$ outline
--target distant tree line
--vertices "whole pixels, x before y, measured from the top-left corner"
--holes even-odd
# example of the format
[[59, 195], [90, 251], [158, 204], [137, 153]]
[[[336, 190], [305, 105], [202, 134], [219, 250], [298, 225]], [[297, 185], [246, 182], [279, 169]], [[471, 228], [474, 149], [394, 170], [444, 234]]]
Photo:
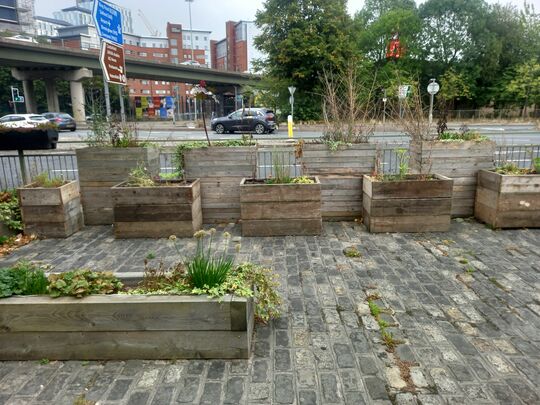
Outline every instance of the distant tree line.
[[[353, 60], [363, 74], [362, 80], [372, 79], [375, 100], [382, 99], [385, 92], [389, 98], [397, 98], [397, 85], [402, 84], [419, 85], [423, 92], [432, 77], [442, 85], [438, 99], [444, 102], [439, 108], [453, 109], [504, 108], [521, 108], [525, 113], [531, 106], [540, 104], [540, 14], [526, 1], [521, 9], [511, 5], [489, 4], [483, 0], [429, 0], [418, 6], [414, 0], [366, 0], [362, 9], [354, 17], [348, 16], [346, 0], [266, 0], [263, 10], [257, 13], [256, 22], [262, 33], [254, 40], [258, 48], [266, 54], [266, 59], [258, 61], [258, 67], [264, 74], [263, 86], [267, 88], [257, 101], [279, 108], [286, 113], [290, 111], [288, 86], [294, 85], [297, 89], [295, 96], [295, 118], [303, 120], [321, 119], [321, 75], [323, 71], [344, 71]], [[394, 33], [398, 33], [402, 51], [399, 59], [389, 60], [387, 56], [388, 45]]]

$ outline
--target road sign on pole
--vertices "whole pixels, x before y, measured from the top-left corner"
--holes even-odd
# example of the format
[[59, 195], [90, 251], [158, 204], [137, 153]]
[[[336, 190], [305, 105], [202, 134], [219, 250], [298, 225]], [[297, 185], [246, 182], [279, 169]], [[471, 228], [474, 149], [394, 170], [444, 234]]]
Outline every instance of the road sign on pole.
[[401, 99], [405, 99], [408, 97], [411, 86], [409, 85], [400, 85], [398, 89], [398, 98]]
[[122, 20], [121, 12], [110, 3], [103, 0], [94, 0], [93, 17], [97, 32], [100, 38], [110, 41], [119, 45], [123, 45]]
[[102, 40], [100, 56], [100, 61], [106, 81], [112, 83], [123, 85], [127, 85], [127, 81], [125, 65], [125, 56], [123, 47], [104, 41]]

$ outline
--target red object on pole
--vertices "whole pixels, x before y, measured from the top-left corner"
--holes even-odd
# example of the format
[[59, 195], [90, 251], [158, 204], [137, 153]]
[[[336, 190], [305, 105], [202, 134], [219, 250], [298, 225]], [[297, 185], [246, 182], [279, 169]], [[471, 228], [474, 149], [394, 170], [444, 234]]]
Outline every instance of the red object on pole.
[[402, 55], [402, 49], [401, 44], [399, 38], [399, 34], [400, 33], [396, 32], [392, 35], [392, 38], [389, 44], [387, 49], [386, 56], [389, 59], [395, 59], [395, 60], [399, 59]]

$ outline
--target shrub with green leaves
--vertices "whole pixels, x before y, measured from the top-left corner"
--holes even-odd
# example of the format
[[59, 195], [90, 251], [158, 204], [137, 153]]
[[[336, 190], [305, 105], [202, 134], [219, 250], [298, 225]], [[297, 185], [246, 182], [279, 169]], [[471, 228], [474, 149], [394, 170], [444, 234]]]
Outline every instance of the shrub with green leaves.
[[82, 269], [58, 274], [53, 274], [49, 276], [49, 293], [51, 297], [70, 296], [81, 298], [81, 297], [93, 294], [112, 294], [117, 293], [124, 287], [118, 278], [114, 276], [111, 272], [98, 272]]
[[19, 202], [17, 194], [15, 190], [6, 191], [0, 192], [0, 222], [4, 223], [8, 228], [14, 231], [18, 232], [22, 231], [23, 226], [22, 225], [21, 210], [20, 212]]
[[0, 297], [8, 297], [14, 295], [35, 295], [46, 294], [47, 292], [48, 281], [42, 268], [36, 265], [26, 261], [21, 261], [14, 265], [13, 267], [0, 269]]

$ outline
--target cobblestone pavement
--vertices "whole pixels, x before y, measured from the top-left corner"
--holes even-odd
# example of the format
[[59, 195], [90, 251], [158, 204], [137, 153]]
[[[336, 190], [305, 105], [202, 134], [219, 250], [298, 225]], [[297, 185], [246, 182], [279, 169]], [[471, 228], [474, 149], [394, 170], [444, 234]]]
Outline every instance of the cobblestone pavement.
[[[286, 306], [283, 317], [256, 330], [253, 357], [248, 361], [203, 361], [49, 362], [0, 362], [0, 404], [73, 404], [77, 397], [101, 404], [167, 404], [171, 403], [238, 404], [397, 404], [539, 404], [540, 397], [540, 230], [493, 231], [475, 222], [460, 221], [453, 223], [451, 232], [440, 234], [369, 234], [355, 223], [325, 223], [322, 237], [240, 238], [238, 226], [219, 227], [219, 233], [227, 228], [236, 240], [242, 240], [241, 259], [272, 266], [282, 277], [282, 292]], [[130, 272], [142, 270], [142, 260], [150, 251], [170, 262], [174, 258], [168, 242], [145, 240], [114, 240], [109, 227], [88, 228], [66, 241], [46, 240], [26, 246], [0, 262], [2, 266], [22, 258], [50, 263], [59, 271], [82, 267]], [[398, 344], [393, 353], [387, 352], [380, 328], [381, 324]], [[363, 256], [357, 258], [347, 258], [342, 250], [355, 245]], [[194, 241], [186, 240], [181, 247], [187, 252], [194, 252]], [[377, 322], [370, 312], [377, 308], [381, 310]]]

